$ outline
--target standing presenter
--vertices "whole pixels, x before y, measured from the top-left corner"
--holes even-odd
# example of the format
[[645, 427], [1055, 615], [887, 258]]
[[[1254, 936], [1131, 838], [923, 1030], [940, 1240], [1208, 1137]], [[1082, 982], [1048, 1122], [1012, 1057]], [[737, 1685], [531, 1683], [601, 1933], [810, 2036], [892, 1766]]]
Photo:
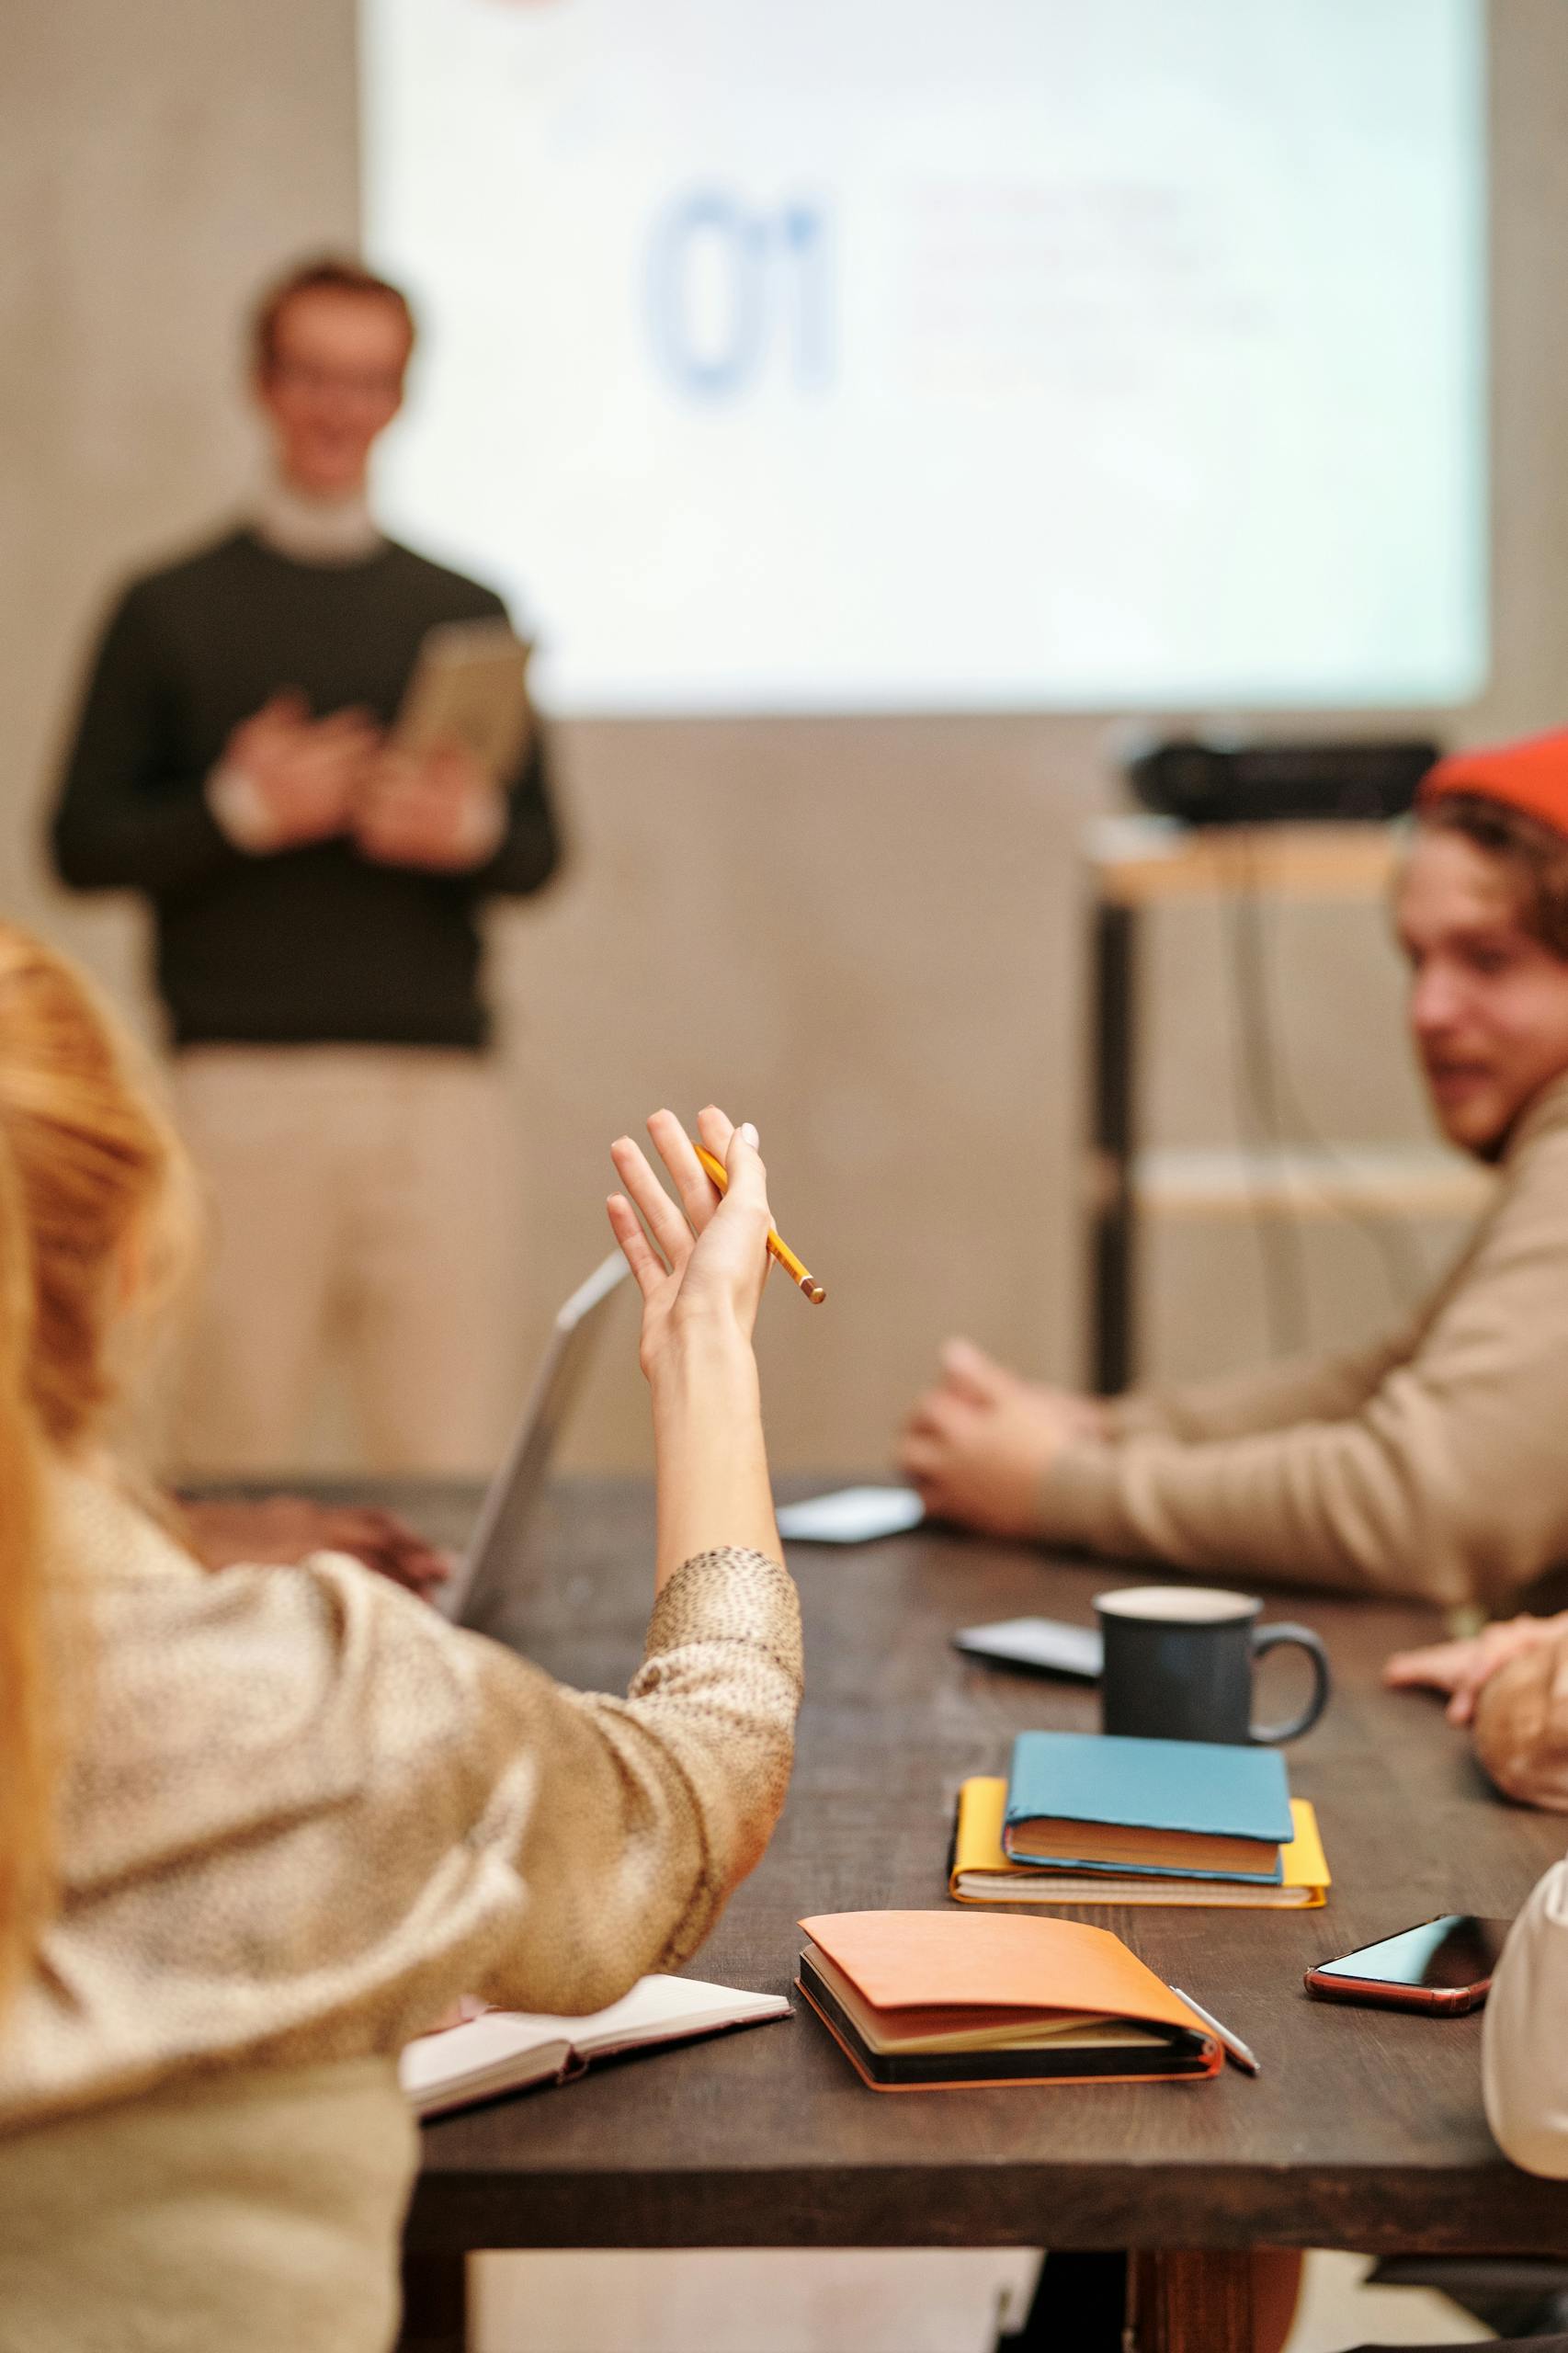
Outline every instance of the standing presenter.
[[411, 756], [389, 733], [426, 632], [445, 623], [505, 621], [497, 595], [382, 536], [368, 502], [369, 454], [400, 410], [415, 328], [405, 296], [353, 263], [327, 259], [296, 270], [265, 296], [254, 318], [253, 381], [272, 458], [270, 483], [242, 527], [128, 586], [96, 654], [52, 825], [59, 875], [74, 889], [134, 889], [152, 902], [158, 986], [175, 1053], [175, 1107], [209, 1188], [215, 1231], [175, 1453], [189, 1474], [252, 1472], [299, 1461], [303, 1419], [323, 1355], [342, 1353], [369, 1469], [460, 1472], [492, 1464], [514, 1404], [507, 1266], [516, 1257], [508, 1125], [482, 982], [481, 908], [490, 895], [531, 893], [552, 874], [560, 854], [537, 726], [513, 776], [497, 776], [455, 744]]

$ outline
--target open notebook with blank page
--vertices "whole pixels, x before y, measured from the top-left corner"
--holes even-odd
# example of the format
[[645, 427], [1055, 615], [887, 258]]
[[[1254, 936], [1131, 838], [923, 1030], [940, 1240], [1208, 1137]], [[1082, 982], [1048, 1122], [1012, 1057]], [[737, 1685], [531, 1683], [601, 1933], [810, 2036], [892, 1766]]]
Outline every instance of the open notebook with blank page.
[[646, 1975], [620, 2000], [596, 2013], [576, 2017], [486, 2009], [472, 2019], [424, 2035], [403, 2048], [399, 2076], [405, 2095], [420, 2118], [430, 2117], [532, 2085], [565, 2081], [585, 2071], [592, 2061], [790, 2016], [789, 2003], [783, 1996], [751, 1993], [671, 1975]]

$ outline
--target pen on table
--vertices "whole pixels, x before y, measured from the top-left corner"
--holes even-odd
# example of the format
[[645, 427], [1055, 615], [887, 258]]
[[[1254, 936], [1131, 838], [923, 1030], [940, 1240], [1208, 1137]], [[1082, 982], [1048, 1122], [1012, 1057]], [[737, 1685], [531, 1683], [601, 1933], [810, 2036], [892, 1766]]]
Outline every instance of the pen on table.
[[[767, 1236], [767, 1248], [813, 1305], [822, 1303], [825, 1297], [824, 1288], [812, 1277], [803, 1264], [771, 1227]], [[722, 1163], [702, 1144], [693, 1146], [704, 1169], [722, 1194], [727, 1190], [728, 1176]]]
[[1260, 2063], [1246, 2043], [1223, 2025], [1188, 1994], [1173, 1985], [1170, 1989], [1217, 2038], [1229, 2059], [1242, 2071], [1255, 2075], [1260, 2073]]

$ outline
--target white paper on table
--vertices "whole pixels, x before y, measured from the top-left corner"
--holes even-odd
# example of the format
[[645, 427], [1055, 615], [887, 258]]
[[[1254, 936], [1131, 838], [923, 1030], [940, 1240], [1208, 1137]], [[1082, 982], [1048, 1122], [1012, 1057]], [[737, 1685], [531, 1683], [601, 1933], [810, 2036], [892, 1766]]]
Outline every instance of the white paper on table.
[[918, 1495], [909, 1488], [863, 1485], [841, 1490], [780, 1508], [776, 1516], [780, 1535], [788, 1540], [848, 1544], [873, 1540], [909, 1531], [924, 1518], [924, 1507]]

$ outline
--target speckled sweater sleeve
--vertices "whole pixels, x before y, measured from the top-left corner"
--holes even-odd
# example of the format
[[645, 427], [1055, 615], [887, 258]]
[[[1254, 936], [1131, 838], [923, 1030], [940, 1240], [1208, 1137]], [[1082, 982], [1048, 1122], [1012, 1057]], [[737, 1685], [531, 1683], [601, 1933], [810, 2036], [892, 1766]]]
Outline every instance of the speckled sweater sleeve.
[[625, 1699], [552, 1689], [558, 1709], [521, 1852], [522, 1877], [536, 1897], [482, 1990], [513, 2006], [552, 2010], [593, 2009], [610, 2002], [643, 1972], [677, 1966], [706, 1938], [731, 1891], [759, 1860], [785, 1798], [801, 1682], [800, 1634], [793, 1588], [782, 1567], [756, 1553], [719, 1551], [690, 1559], [666, 1586], [653, 1611], [644, 1662]]
[[529, 2010], [592, 2010], [695, 1949], [764, 1847], [785, 1797], [801, 1676], [797, 1597], [783, 1567], [754, 1552], [721, 1551], [687, 1562], [657, 1601], [642, 1665], [626, 1699], [574, 1693], [498, 1645], [450, 1628], [424, 1605], [337, 1555], [318, 1555], [296, 1569], [239, 1568], [202, 1576], [131, 1513], [114, 1537], [99, 1527], [88, 1548], [100, 1552], [139, 1529], [136, 1573], [89, 1578], [90, 1700], [68, 1783], [63, 1820], [65, 1900], [33, 1976], [0, 2028], [0, 2130], [116, 2097], [195, 2070], [243, 2062], [296, 2063], [393, 2051], [462, 1991]]

